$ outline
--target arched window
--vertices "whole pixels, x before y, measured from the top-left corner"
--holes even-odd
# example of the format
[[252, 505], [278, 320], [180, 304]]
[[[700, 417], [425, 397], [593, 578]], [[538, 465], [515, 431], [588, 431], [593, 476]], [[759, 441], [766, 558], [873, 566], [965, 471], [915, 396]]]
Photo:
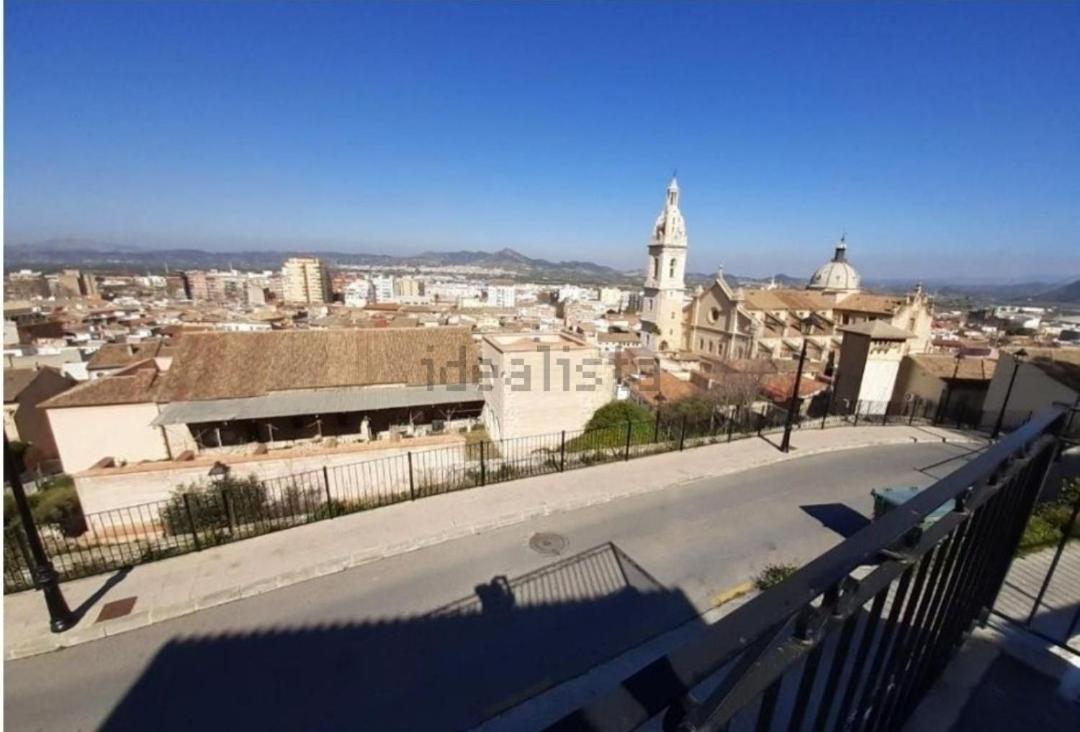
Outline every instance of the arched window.
[[659, 277], [659, 273], [660, 263], [659, 257], [653, 257], [653, 278], [655, 279]]
[[675, 277], [676, 259], [672, 258], [669, 263], [669, 277]]

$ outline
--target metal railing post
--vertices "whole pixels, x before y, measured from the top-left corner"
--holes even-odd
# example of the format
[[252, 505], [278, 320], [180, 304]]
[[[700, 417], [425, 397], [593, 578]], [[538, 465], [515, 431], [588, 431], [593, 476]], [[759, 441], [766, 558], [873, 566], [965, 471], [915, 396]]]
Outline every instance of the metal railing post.
[[855, 405], [854, 414], [854, 422], [853, 426], [857, 427], [859, 418], [859, 408], [860, 402], [856, 401]]
[[909, 416], [908, 424], [910, 427], [913, 423], [919, 400], [918, 397], [914, 397], [913, 399]]
[[230, 534], [234, 534], [236, 530], [234, 510], [229, 495], [229, 489], [223, 487], [221, 490], [222, 501], [228, 527]]
[[329, 517], [334, 517], [335, 513], [331, 495], [329, 478], [327, 465], [324, 465], [322, 469], [324, 486], [325, 492], [327, 509]]
[[627, 461], [629, 460], [631, 438], [633, 425], [633, 421], [628, 421], [627, 426], [626, 438], [625, 443], [625, 447], [624, 460]]
[[485, 442], [481, 441], [479, 444], [480, 448], [480, 486], [486, 486], [486, 460], [485, 456], [486, 452], [485, 447]]
[[415, 500], [415, 488], [413, 464], [413, 458], [412, 451], [407, 451], [408, 474], [409, 482], [410, 500]]
[[733, 434], [737, 416], [738, 412], [738, 408], [736, 408], [735, 417], [729, 418], [727, 433], [727, 442], [731, 442], [733, 438]]
[[560, 450], [559, 469], [560, 473], [565, 471], [565, 457], [566, 437], [566, 433], [564, 429], [561, 433]]
[[195, 547], [197, 551], [201, 551], [201, 543], [199, 539], [194, 519], [190, 501], [191, 494], [187, 493], [183, 493], [183, 501]]
[[687, 415], [684, 414], [682, 420], [680, 432], [679, 443], [679, 449], [681, 452], [684, 448], [685, 437], [687, 420]]
[[653, 440], [654, 443], [658, 442], [660, 428], [661, 416], [661, 411], [658, 406], [656, 413], [656, 417], [654, 425], [654, 429]]

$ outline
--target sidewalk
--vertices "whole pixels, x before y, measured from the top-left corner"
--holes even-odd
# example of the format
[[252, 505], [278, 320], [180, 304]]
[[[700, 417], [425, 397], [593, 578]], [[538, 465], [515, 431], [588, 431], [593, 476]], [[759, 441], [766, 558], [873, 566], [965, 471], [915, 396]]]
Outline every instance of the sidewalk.
[[[93, 604], [73, 630], [52, 635], [40, 592], [30, 591], [4, 597], [5, 660], [15, 659], [105, 637], [409, 551], [558, 512], [574, 510], [691, 481], [743, 471], [809, 455], [868, 446], [920, 442], [985, 443], [983, 436], [939, 428], [896, 426], [797, 431], [792, 435], [793, 451], [785, 455], [764, 439], [756, 438], [669, 453], [487, 486], [395, 505], [315, 523], [132, 568], [115, 589]], [[100, 575], [64, 583], [62, 588], [73, 610], [102, 590], [110, 575]], [[132, 613], [112, 620], [96, 622], [103, 603], [126, 597], [138, 597]]]

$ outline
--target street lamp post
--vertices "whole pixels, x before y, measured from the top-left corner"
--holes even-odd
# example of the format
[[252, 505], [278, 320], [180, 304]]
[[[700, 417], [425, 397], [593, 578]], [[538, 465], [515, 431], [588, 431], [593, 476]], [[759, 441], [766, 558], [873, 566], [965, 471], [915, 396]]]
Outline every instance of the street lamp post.
[[42, 591], [50, 618], [50, 629], [55, 633], [63, 632], [73, 626], [77, 620], [69, 607], [59, 587], [58, 574], [46, 554], [38, 534], [9, 441], [5, 431], [4, 436], [4, 470], [13, 495], [30, 552], [32, 564], [31, 571], [35, 586]]
[[994, 427], [991, 435], [991, 439], [996, 439], [1000, 433], [1003, 423], [1006, 410], [1020, 365], [1027, 354], [1026, 350], [1021, 349], [1013, 354], [1014, 362], [1014, 368], [1010, 377], [1006, 393]]
[[[799, 391], [807, 350], [809, 331], [803, 338], [801, 351], [789, 404], [780, 451], [787, 453], [790, 449], [790, 437], [794, 419], [794, 415], [799, 403]], [[808, 318], [802, 322], [808, 326], [808, 332], [812, 321]]]

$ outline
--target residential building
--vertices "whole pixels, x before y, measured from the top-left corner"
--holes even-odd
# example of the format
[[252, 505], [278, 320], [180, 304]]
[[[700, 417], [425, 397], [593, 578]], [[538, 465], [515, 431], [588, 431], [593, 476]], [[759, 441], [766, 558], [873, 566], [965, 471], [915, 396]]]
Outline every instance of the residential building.
[[371, 278], [371, 293], [373, 301], [377, 303], [386, 303], [393, 302], [395, 293], [394, 284], [394, 277], [389, 275], [376, 275]]
[[284, 281], [284, 298], [287, 303], [309, 304], [330, 302], [332, 298], [329, 272], [324, 262], [315, 257], [294, 257], [287, 260], [283, 267], [282, 274]]
[[29, 470], [39, 467], [48, 472], [59, 456], [47, 416], [38, 406], [42, 401], [62, 393], [76, 385], [76, 381], [61, 374], [59, 370], [49, 367], [38, 369], [5, 368], [4, 373], [4, 431], [9, 440], [28, 443], [29, 447], [24, 457], [24, 463]]
[[1026, 420], [1029, 415], [1053, 404], [1080, 405], [1080, 347], [1042, 348], [1025, 348], [1026, 355], [1018, 357], [1018, 351], [1002, 349], [983, 403], [981, 426], [988, 428], [995, 424], [1004, 407], [1003, 427], [1011, 428]]
[[997, 359], [977, 356], [965, 356], [959, 351], [958, 355], [948, 354], [911, 354], [904, 357], [900, 367], [893, 396], [894, 404], [918, 400], [922, 403], [936, 403], [949, 408], [949, 414], [976, 413], [980, 412], [997, 364]]
[[641, 335], [643, 347], [653, 351], [674, 351], [683, 347], [684, 318], [683, 314], [685, 289], [684, 280], [687, 249], [687, 236], [685, 222], [679, 208], [680, 189], [674, 177], [668, 187], [665, 205], [655, 224], [648, 248], [649, 256], [644, 291]]
[[421, 280], [411, 277], [398, 277], [393, 284], [393, 293], [395, 298], [402, 299], [407, 299], [418, 298], [424, 295], [424, 285]]
[[204, 302], [210, 299], [209, 288], [206, 272], [202, 271], [186, 271], [181, 273], [187, 298], [187, 299], [198, 302]]
[[363, 308], [368, 304], [371, 287], [369, 282], [361, 279], [352, 281], [345, 286], [343, 293], [344, 304], [349, 307], [358, 308]]
[[489, 285], [486, 293], [487, 301], [487, 305], [491, 307], [506, 308], [514, 308], [516, 305], [517, 297], [516, 288], [512, 285]]

